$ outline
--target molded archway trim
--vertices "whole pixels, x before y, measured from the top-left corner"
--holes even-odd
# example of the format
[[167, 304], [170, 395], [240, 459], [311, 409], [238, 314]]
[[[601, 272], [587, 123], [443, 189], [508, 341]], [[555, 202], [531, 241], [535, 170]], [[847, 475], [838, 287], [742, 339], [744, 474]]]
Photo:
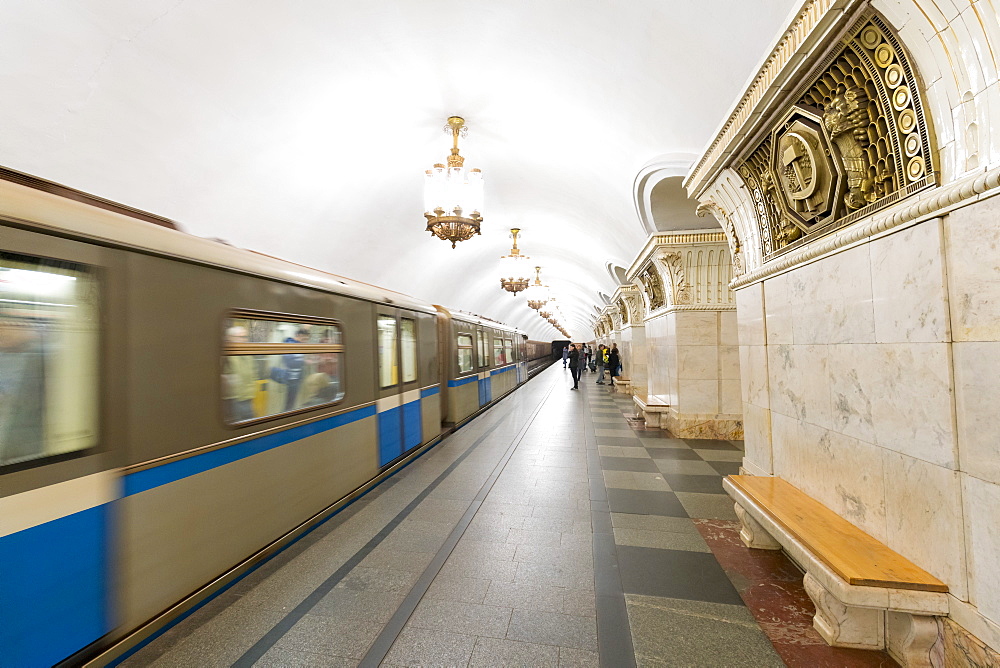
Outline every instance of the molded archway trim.
[[637, 213], [647, 235], [655, 234], [657, 230], [652, 214], [651, 195], [656, 185], [664, 179], [674, 177], [686, 177], [698, 156], [686, 153], [672, 153], [661, 155], [647, 163], [639, 172], [636, 177], [633, 188], [633, 196]]

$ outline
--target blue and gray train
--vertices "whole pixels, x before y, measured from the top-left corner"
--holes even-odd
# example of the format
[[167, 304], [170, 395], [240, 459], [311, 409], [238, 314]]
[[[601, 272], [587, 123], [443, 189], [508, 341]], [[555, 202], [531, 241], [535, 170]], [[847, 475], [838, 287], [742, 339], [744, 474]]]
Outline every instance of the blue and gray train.
[[398, 293], [183, 233], [166, 220], [6, 170], [0, 170], [0, 665], [13, 668], [110, 660], [221, 590], [439, 441], [442, 436], [525, 382], [534, 359], [549, 358], [549, 345], [530, 342], [517, 330], [483, 318], [452, 312]]

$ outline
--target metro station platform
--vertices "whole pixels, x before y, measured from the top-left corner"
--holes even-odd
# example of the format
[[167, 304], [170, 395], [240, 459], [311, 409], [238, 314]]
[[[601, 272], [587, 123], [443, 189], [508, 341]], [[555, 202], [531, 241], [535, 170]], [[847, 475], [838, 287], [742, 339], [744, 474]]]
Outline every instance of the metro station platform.
[[557, 363], [394, 476], [126, 659], [123, 666], [783, 666], [896, 666], [885, 653], [829, 648], [811, 627], [812, 606], [801, 585], [802, 573], [780, 553], [747, 550], [740, 541], [731, 499], [722, 491], [722, 476], [738, 471], [742, 457], [741, 442], [675, 439], [632, 418], [633, 400], [595, 383], [595, 374], [585, 372], [580, 391], [572, 391], [569, 372]]

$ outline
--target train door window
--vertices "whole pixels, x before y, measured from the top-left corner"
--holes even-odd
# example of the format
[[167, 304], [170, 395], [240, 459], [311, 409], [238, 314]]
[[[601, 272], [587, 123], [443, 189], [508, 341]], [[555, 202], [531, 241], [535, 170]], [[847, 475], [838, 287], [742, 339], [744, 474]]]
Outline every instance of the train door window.
[[402, 351], [402, 368], [403, 382], [407, 383], [416, 381], [418, 372], [417, 357], [417, 345], [415, 320], [407, 318], [401, 318], [400, 323], [400, 336]]
[[477, 330], [478, 348], [478, 355], [479, 367], [484, 367], [488, 366], [489, 362], [488, 339], [485, 331], [481, 330]]
[[513, 344], [510, 338], [504, 340], [505, 363], [512, 363], [514, 360]]
[[494, 365], [499, 366], [505, 364], [503, 344], [503, 340], [499, 338], [493, 338], [494, 356]]
[[473, 340], [471, 335], [465, 334], [458, 334], [457, 339], [458, 363], [458, 370], [460, 374], [473, 371]]
[[225, 321], [222, 374], [222, 395], [226, 421], [231, 424], [258, 420], [335, 403], [343, 399], [343, 348], [341, 326], [333, 320], [241, 311], [235, 313]]
[[98, 443], [99, 350], [99, 288], [93, 272], [83, 264], [0, 252], [0, 467], [93, 448]]
[[379, 383], [381, 388], [386, 388], [398, 384], [398, 367], [396, 337], [397, 326], [395, 317], [391, 316], [379, 315], [377, 319], [379, 370]]

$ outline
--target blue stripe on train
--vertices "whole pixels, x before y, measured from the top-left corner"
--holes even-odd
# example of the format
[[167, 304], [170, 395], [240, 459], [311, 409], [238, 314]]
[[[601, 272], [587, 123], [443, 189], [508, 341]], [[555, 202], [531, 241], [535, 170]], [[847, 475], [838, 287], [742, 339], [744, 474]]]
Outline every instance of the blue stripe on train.
[[400, 415], [400, 408], [396, 407], [382, 412], [378, 413], [379, 466], [384, 466], [398, 457], [402, 454], [402, 439]]
[[420, 400], [416, 400], [406, 404], [402, 407], [403, 419], [404, 450], [408, 451], [422, 443], [422, 413]]
[[448, 387], [458, 387], [477, 380], [477, 376], [469, 376], [454, 380], [448, 380]]
[[367, 406], [321, 420], [285, 430], [216, 450], [127, 475], [124, 479], [124, 495], [128, 496], [152, 489], [250, 456], [372, 416], [376, 415], [375, 406]]
[[102, 505], [0, 538], [0, 610], [3, 618], [0, 624], [0, 665], [26, 668], [50, 666], [100, 638], [112, 628], [108, 589], [108, 564], [107, 560], [109, 505]]
[[422, 389], [420, 394], [421, 398], [424, 398], [438, 394], [440, 391], [440, 386], [435, 386], [433, 387]]

